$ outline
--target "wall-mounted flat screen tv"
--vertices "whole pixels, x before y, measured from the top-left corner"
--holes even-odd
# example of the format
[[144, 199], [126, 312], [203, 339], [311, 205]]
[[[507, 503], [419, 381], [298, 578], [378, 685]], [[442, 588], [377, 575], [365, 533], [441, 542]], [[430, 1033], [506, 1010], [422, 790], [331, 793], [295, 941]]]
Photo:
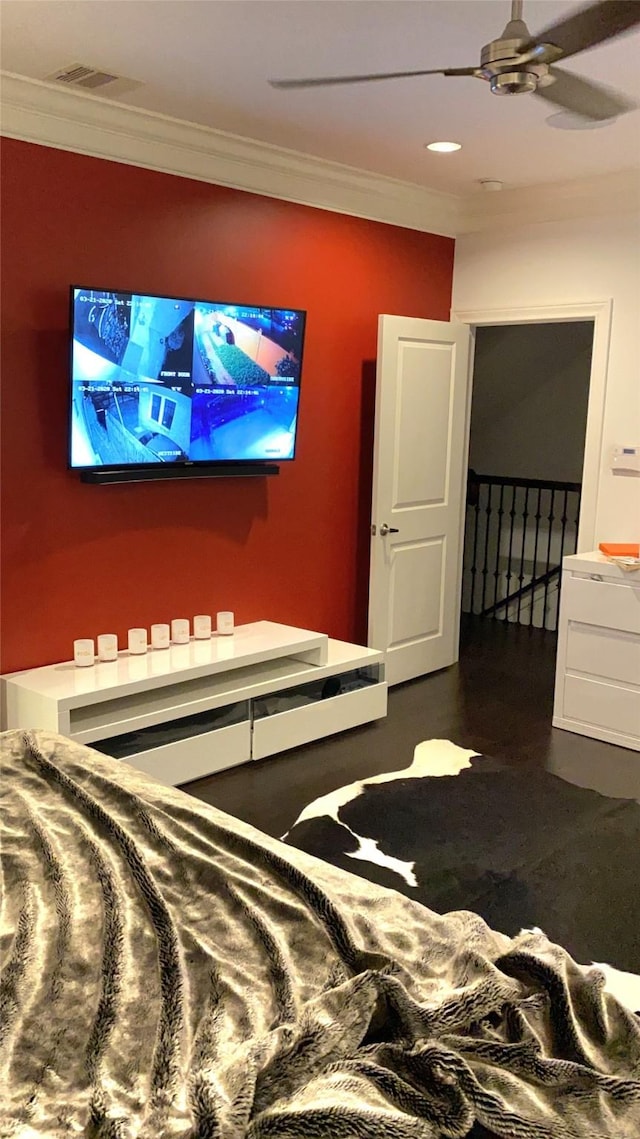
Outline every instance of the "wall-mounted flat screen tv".
[[305, 318], [303, 311], [74, 286], [71, 292], [71, 365], [70, 468], [88, 471], [110, 468], [140, 470], [170, 464], [188, 466], [291, 461], [295, 455]]

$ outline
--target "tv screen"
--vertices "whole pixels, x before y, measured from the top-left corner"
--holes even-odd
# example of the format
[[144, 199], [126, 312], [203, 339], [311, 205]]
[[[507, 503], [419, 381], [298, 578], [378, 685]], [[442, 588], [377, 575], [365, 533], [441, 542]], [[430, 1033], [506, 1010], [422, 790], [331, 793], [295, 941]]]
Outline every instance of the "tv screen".
[[302, 311], [73, 286], [71, 300], [71, 364], [70, 467], [75, 469], [136, 468], [169, 464], [218, 464], [292, 460], [295, 452], [305, 315]]

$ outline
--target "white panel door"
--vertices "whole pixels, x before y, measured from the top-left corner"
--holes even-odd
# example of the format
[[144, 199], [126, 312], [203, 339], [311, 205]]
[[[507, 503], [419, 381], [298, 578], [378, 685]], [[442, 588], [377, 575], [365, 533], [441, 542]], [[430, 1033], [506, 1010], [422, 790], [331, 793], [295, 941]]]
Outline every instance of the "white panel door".
[[379, 319], [373, 486], [369, 619], [369, 646], [386, 651], [386, 680], [393, 684], [445, 667], [458, 659], [464, 492], [467, 464], [467, 402], [469, 386], [469, 329], [467, 325], [383, 315]]

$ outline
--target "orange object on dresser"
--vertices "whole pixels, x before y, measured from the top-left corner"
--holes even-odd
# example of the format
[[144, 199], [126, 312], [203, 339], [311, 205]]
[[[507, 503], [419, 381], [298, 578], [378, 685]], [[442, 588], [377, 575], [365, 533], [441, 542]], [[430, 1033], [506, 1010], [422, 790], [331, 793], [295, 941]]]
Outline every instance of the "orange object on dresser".
[[604, 542], [599, 544], [599, 550], [604, 554], [610, 557], [632, 557], [636, 558], [640, 557], [640, 543], [616, 543]]

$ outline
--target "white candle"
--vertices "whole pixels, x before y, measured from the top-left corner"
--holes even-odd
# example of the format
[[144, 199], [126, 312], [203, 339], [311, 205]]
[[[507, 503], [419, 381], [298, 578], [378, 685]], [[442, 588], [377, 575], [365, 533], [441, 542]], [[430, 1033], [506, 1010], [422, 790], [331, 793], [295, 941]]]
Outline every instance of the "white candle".
[[188, 619], [173, 619], [171, 622], [171, 638], [174, 644], [182, 644], [189, 643], [190, 635], [190, 624]]
[[205, 640], [211, 638], [211, 632], [212, 624], [210, 615], [196, 615], [193, 619], [194, 638], [201, 640]]
[[234, 632], [234, 613], [231, 611], [221, 611], [217, 613], [216, 622], [216, 626], [218, 634], [223, 635], [232, 635]]
[[132, 628], [128, 630], [128, 649], [130, 654], [137, 655], [141, 655], [147, 652], [147, 628]]
[[75, 639], [73, 643], [74, 649], [74, 662], [77, 667], [89, 667], [94, 665], [95, 659], [95, 650], [94, 639]]
[[170, 626], [165, 623], [158, 623], [151, 626], [151, 643], [153, 649], [164, 649], [170, 647]]
[[118, 654], [118, 642], [117, 635], [113, 634], [102, 634], [98, 636], [98, 656], [99, 660], [104, 662], [117, 660]]

